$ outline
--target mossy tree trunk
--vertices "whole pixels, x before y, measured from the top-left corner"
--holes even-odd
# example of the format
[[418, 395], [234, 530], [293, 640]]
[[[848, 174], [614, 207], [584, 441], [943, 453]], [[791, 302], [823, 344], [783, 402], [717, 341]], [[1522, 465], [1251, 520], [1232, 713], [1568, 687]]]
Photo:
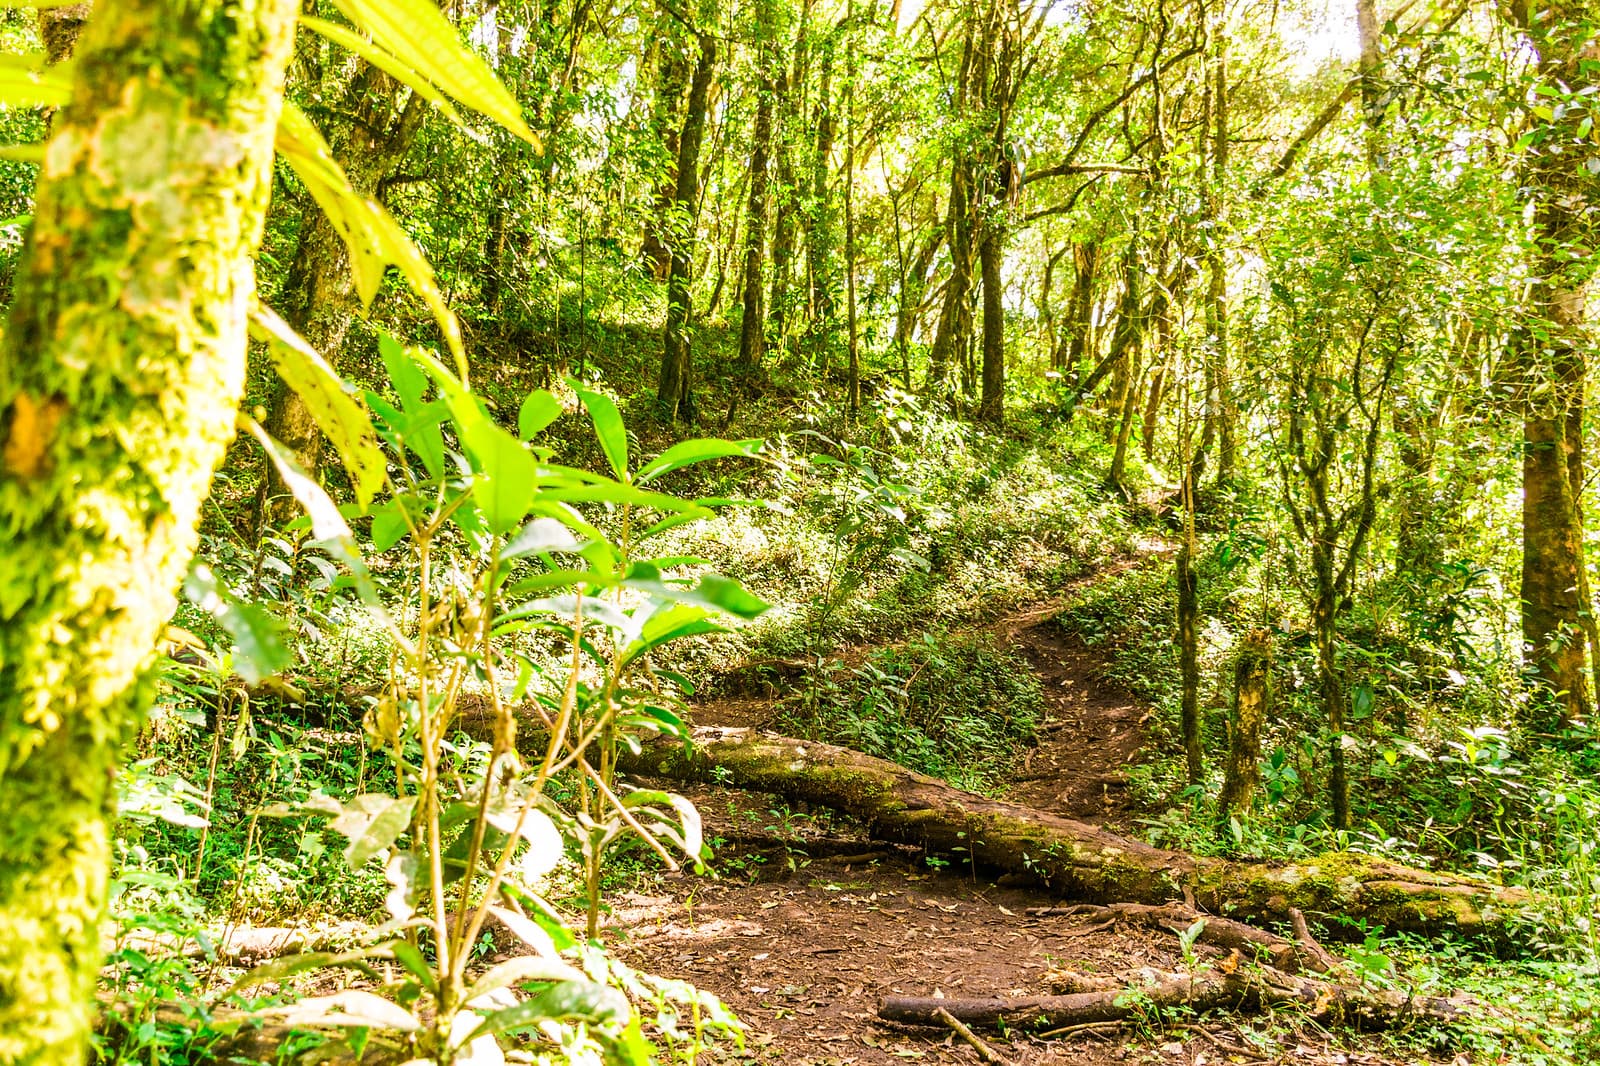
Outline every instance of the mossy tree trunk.
[[779, 58], [776, 54], [775, 39], [777, 14], [769, 3], [760, 13], [761, 28], [759, 97], [752, 136], [749, 189], [745, 215], [746, 220], [743, 308], [738, 362], [752, 370], [761, 364], [765, 346], [766, 310], [763, 280], [769, 196], [769, 170]]
[[[1532, 150], [1523, 181], [1532, 201], [1533, 295], [1516, 339], [1527, 375], [1523, 451], [1522, 633], [1528, 661], [1555, 714], [1534, 720], [1543, 727], [1583, 720], [1592, 708], [1585, 669], [1584, 638], [1593, 621], [1584, 564], [1581, 498], [1583, 484], [1582, 431], [1586, 370], [1584, 324], [1593, 266], [1589, 197], [1593, 179], [1559, 145], [1580, 141], [1581, 108], [1568, 107], [1534, 129], [1543, 135]], [[1576, 94], [1594, 87], [1593, 63], [1599, 50], [1590, 27], [1580, 22], [1584, 5], [1571, 1], [1555, 3], [1514, 3], [1508, 10], [1539, 56], [1538, 74], [1541, 84]]]
[[663, 353], [658, 386], [658, 403], [665, 417], [692, 422], [695, 416], [692, 389], [691, 323], [692, 315], [692, 269], [697, 236], [700, 193], [699, 160], [707, 113], [708, 95], [717, 59], [715, 38], [705, 33], [699, 36], [699, 52], [690, 87], [688, 103], [679, 140], [670, 273], [668, 279], [666, 318], [663, 337]]
[[1260, 738], [1270, 698], [1270, 676], [1273, 652], [1271, 635], [1268, 630], [1255, 630], [1246, 635], [1235, 664], [1235, 685], [1230, 731], [1230, 746], [1222, 789], [1218, 801], [1218, 815], [1223, 822], [1248, 810], [1259, 780]]
[[0, 519], [8, 545], [0, 557], [0, 806], [8, 819], [0, 840], [0, 1062], [81, 1063], [93, 1014], [91, 997], [101, 958], [99, 929], [110, 861], [114, 777], [120, 746], [138, 721], [147, 696], [146, 667], [194, 548], [199, 510], [233, 429], [245, 372], [246, 313], [254, 292], [253, 264], [270, 188], [273, 137], [298, 3], [292, 0], [102, 0], [77, 47], [77, 83], [72, 102], [58, 115], [37, 186], [34, 222], [0, 353]]

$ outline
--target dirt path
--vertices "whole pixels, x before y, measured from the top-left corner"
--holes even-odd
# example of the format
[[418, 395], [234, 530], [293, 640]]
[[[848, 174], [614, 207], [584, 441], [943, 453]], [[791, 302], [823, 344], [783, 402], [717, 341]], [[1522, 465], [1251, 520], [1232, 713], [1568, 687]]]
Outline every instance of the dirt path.
[[1026, 754], [1012, 786], [1003, 798], [1097, 824], [1129, 810], [1126, 768], [1136, 760], [1149, 711], [1130, 694], [1099, 679], [1104, 666], [1098, 654], [1060, 626], [1053, 611], [1041, 620], [1026, 615], [1011, 627], [1002, 625], [996, 633], [1027, 658], [1041, 684], [1046, 708], [1037, 746]]
[[[1029, 917], [1026, 909], [1053, 902], [1035, 890], [999, 887], [976, 871], [953, 868], [949, 859], [876, 843], [826, 811], [808, 812], [734, 790], [692, 789], [717, 853], [718, 879], [665, 876], [650, 891], [615, 898], [617, 928], [629, 930], [618, 950], [626, 961], [657, 974], [682, 978], [721, 996], [749, 1027], [749, 1043], [743, 1055], [717, 1054], [716, 1059], [822, 1066], [901, 1063], [977, 1063], [978, 1053], [945, 1031], [904, 1029], [876, 1021], [875, 1010], [883, 995], [1003, 995], [1051, 991], [1053, 973], [1182, 966], [1176, 937], [1148, 929], [1095, 927], [1076, 917]], [[1100, 655], [1060, 628], [1056, 618], [1084, 581], [1050, 602], [994, 624], [995, 636], [1023, 652], [1042, 681], [1047, 709], [1038, 747], [1029, 754], [1007, 798], [1086, 820], [1105, 821], [1130, 810], [1123, 770], [1138, 755], [1147, 710], [1128, 694], [1101, 681]], [[1010, 1064], [1211, 1063], [1379, 1064], [1400, 1061], [1313, 1029], [1223, 1020], [1203, 1025], [1090, 1028], [1043, 1040], [1019, 1034], [990, 1041]], [[697, 722], [762, 727], [774, 715], [770, 700], [724, 700], [696, 715]]]

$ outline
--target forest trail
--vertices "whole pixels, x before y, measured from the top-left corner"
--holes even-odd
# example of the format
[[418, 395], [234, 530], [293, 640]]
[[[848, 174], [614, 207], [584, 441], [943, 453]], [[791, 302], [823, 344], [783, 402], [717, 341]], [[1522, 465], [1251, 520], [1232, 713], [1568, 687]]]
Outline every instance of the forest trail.
[[[1002, 884], [956, 861], [870, 840], [860, 827], [843, 825], [828, 812], [795, 812], [780, 802], [729, 788], [686, 788], [699, 807], [717, 852], [718, 879], [669, 874], [652, 889], [614, 898], [616, 927], [629, 931], [617, 950], [622, 960], [661, 976], [683, 979], [720, 996], [748, 1027], [747, 1061], [817, 1066], [982, 1062], [977, 1052], [949, 1031], [895, 1026], [875, 1018], [884, 995], [985, 996], [1051, 992], [1066, 974], [1093, 974], [1147, 967], [1173, 971], [1184, 965], [1177, 937], [1158, 930], [1104, 922], [1098, 917], [1029, 915], [1028, 909], [1058, 902], [1044, 889]], [[1131, 813], [1123, 771], [1137, 757], [1148, 712], [1133, 696], [1103, 680], [1103, 654], [1061, 629], [1057, 615], [1087, 584], [1150, 558], [1128, 558], [1070, 585], [1049, 601], [990, 626], [1000, 640], [1024, 653], [1043, 684], [1046, 707], [1037, 747], [1026, 755], [1006, 798], [1087, 821], [1106, 822]], [[1142, 1062], [1184, 1064], [1272, 1062], [1369, 1066], [1397, 1061], [1316, 1028], [1255, 1030], [1249, 1018], [1176, 1026], [1089, 1025], [1049, 1038], [984, 1036], [1011, 1066]], [[729, 700], [706, 705], [696, 724], [764, 726], [774, 713], [765, 701]], [[1222, 954], [1203, 946], [1196, 949], [1202, 960]]]

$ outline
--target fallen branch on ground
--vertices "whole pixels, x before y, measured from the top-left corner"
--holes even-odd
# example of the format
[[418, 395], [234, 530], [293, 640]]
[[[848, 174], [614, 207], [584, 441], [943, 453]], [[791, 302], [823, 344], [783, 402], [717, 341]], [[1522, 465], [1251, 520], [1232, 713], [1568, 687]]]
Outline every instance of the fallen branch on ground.
[[886, 997], [880, 1004], [878, 1016], [886, 1021], [931, 1026], [943, 1024], [943, 1013], [969, 1026], [1037, 1030], [1147, 1018], [1155, 1011], [1182, 1008], [1198, 1011], [1223, 1009], [1246, 1010], [1295, 1007], [1322, 1024], [1346, 1023], [1365, 1028], [1388, 1028], [1418, 1020], [1440, 1023], [1458, 1022], [1469, 1001], [1416, 996], [1401, 991], [1352, 986], [1289, 974], [1269, 967], [1253, 968], [1245, 965], [1228, 972], [1217, 966], [1204, 966], [1191, 974], [1141, 970], [1122, 975], [1120, 988], [1047, 996], [978, 998]]

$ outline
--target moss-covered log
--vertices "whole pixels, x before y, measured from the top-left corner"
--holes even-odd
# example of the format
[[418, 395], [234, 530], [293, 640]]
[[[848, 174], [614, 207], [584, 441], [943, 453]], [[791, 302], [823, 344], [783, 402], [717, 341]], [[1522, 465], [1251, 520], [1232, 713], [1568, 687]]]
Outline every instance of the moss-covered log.
[[677, 744], [658, 743], [619, 763], [626, 772], [723, 783], [829, 807], [862, 819], [874, 837], [972, 857], [983, 866], [1033, 876], [1065, 896], [1092, 901], [1158, 904], [1187, 897], [1206, 910], [1252, 921], [1289, 921], [1294, 909], [1337, 923], [1345, 919], [1427, 934], [1455, 932], [1504, 945], [1510, 939], [1509, 921], [1527, 901], [1526, 893], [1476, 880], [1410, 868], [1359, 855], [1335, 854], [1296, 864], [1230, 861], [1157, 848], [1062, 816], [965, 792], [898, 765], [835, 746], [740, 730], [696, 730], [692, 752]]
[[84, 1059], [101, 956], [99, 930], [109, 866], [115, 762], [149, 692], [141, 680], [194, 548], [200, 506], [231, 437], [245, 375], [246, 313], [254, 294], [253, 262], [270, 188], [273, 142], [298, 0], [103, 0], [77, 45], [75, 90], [44, 150], [31, 231], [0, 356], [0, 722], [0, 1062], [76, 1064]]

